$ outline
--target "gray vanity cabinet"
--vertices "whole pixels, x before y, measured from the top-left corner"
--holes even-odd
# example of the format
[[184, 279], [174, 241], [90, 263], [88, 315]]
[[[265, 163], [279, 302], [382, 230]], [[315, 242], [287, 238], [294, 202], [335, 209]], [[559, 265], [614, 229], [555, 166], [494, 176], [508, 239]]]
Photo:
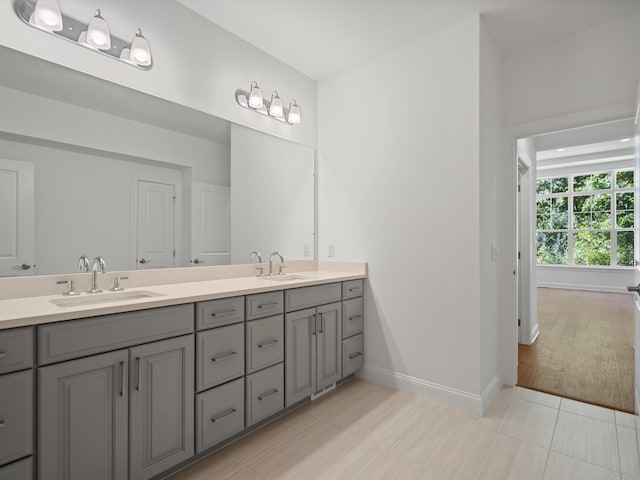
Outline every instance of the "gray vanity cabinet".
[[38, 400], [38, 480], [56, 479], [75, 480], [126, 479], [128, 462], [128, 375], [129, 361], [127, 349], [89, 357], [40, 368], [38, 374], [39, 391]]
[[287, 314], [285, 320], [285, 390], [286, 394], [285, 405], [287, 407], [310, 396], [314, 391], [316, 372], [315, 366], [316, 350], [315, 328], [316, 310], [314, 308]]
[[341, 378], [342, 342], [342, 307], [340, 303], [329, 304], [317, 308], [316, 351], [316, 383], [315, 392], [319, 391], [331, 385]]
[[153, 343], [131, 348], [129, 352], [130, 374], [129, 386], [130, 394], [130, 479], [148, 479], [189, 458], [194, 455], [194, 337], [190, 335]]

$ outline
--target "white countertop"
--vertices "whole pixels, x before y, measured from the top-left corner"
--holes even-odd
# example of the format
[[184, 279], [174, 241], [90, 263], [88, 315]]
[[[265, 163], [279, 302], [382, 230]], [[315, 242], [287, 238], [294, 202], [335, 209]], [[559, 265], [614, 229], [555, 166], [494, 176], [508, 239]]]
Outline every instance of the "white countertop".
[[40, 324], [64, 320], [83, 318], [201, 301], [321, 284], [365, 278], [366, 275], [347, 272], [320, 270], [298, 272], [293, 274], [304, 278], [285, 280], [272, 280], [267, 277], [258, 278], [254, 276], [146, 286], [126, 289], [124, 292], [149, 291], [159, 295], [151, 297], [132, 299], [120, 299], [103, 303], [69, 306], [58, 306], [50, 301], [68, 298], [99, 299], [100, 295], [107, 295], [113, 292], [106, 291], [96, 294], [83, 293], [75, 297], [65, 297], [59, 295], [40, 296], [0, 300], [0, 330], [10, 328]]

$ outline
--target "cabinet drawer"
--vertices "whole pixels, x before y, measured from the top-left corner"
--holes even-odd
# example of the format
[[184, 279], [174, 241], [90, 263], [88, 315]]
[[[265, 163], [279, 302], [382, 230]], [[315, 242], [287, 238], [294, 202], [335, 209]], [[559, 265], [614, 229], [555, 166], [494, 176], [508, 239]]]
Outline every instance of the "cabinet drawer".
[[360, 334], [343, 340], [343, 359], [342, 363], [343, 367], [343, 378], [361, 369], [363, 365], [363, 335]]
[[244, 380], [242, 378], [197, 395], [196, 400], [197, 419], [196, 430], [196, 442], [197, 454], [244, 430], [245, 415], [244, 410]]
[[249, 320], [275, 315], [283, 313], [284, 309], [283, 293], [281, 290], [276, 292], [271, 292], [246, 296], [246, 319]]
[[281, 363], [246, 377], [246, 399], [247, 403], [246, 422], [247, 427], [248, 427], [276, 413], [284, 408], [284, 373], [283, 364]]
[[284, 359], [284, 315], [279, 315], [249, 322], [246, 325], [246, 368], [248, 374], [283, 361]]
[[118, 349], [134, 345], [190, 333], [194, 331], [193, 304], [174, 306], [102, 316], [88, 319], [67, 321], [39, 327], [38, 333], [39, 361], [41, 365]]
[[29, 368], [33, 366], [33, 330], [30, 326], [25, 328], [20, 328], [0, 331], [0, 373], [6, 373], [23, 369]]
[[32, 471], [32, 458], [30, 457], [25, 459], [3, 467], [0, 467], [0, 480], [32, 480], [33, 476]]
[[342, 283], [342, 299], [348, 299], [362, 296], [363, 292], [363, 280], [361, 279], [354, 280], [348, 281]]
[[292, 289], [285, 291], [286, 301], [286, 311], [291, 311], [298, 310], [324, 304], [336, 302], [341, 300], [341, 296], [340, 283], [328, 284]]
[[196, 326], [198, 330], [213, 328], [240, 322], [244, 321], [244, 297], [229, 298], [214, 300], [196, 303]]
[[0, 465], [31, 454], [33, 442], [32, 432], [33, 426], [33, 370], [9, 374], [0, 377]]
[[244, 342], [244, 323], [242, 323], [197, 333], [197, 390], [201, 391], [244, 375], [244, 361], [245, 357]]
[[342, 320], [342, 334], [343, 338], [347, 338], [359, 333], [362, 333], [363, 329], [363, 302], [361, 297], [349, 300], [343, 301]]

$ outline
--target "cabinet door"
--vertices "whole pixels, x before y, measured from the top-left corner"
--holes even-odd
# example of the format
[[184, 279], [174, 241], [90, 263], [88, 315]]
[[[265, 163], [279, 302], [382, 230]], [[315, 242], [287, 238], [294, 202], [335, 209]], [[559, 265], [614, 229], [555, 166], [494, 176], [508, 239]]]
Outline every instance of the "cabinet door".
[[131, 367], [130, 382], [131, 395], [130, 400], [130, 478], [135, 479], [145, 479], [150, 478], [194, 455], [194, 337], [190, 335], [136, 347], [130, 350], [130, 363]]
[[315, 309], [308, 309], [286, 315], [285, 324], [285, 343], [286, 347], [285, 364], [285, 390], [286, 394], [285, 405], [287, 407], [309, 396], [314, 393], [315, 377], [316, 372], [315, 367], [316, 346], [315, 337]]
[[55, 479], [74, 480], [127, 479], [128, 438], [127, 433], [128, 422], [127, 387], [128, 356], [126, 349], [114, 352], [40, 368], [38, 373], [39, 381], [38, 414], [38, 478], [42, 480]]
[[314, 393], [332, 384], [341, 378], [342, 340], [342, 306], [339, 302], [317, 308], [317, 327], [316, 340], [317, 344], [316, 365], [316, 387]]

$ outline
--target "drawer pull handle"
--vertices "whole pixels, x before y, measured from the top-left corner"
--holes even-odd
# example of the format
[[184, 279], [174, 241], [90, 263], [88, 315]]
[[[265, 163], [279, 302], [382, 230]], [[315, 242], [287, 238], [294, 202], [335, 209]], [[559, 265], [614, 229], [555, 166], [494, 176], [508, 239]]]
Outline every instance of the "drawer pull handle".
[[225, 411], [219, 415], [211, 418], [211, 422], [216, 423], [223, 420], [223, 419], [227, 418], [236, 413], [237, 410], [235, 408], [231, 408], [231, 409]]
[[272, 307], [278, 305], [278, 302], [272, 302], [270, 303], [259, 305], [258, 306], [259, 309], [270, 307]]
[[274, 339], [270, 341], [265, 343], [259, 344], [257, 345], [259, 349], [260, 348], [264, 348], [272, 346], [278, 343], [278, 339]]
[[360, 291], [360, 287], [355, 287], [353, 288], [349, 288], [348, 291], [351, 292], [355, 292], [353, 291], [357, 292]]
[[141, 391], [142, 384], [141, 379], [141, 357], [136, 357], [137, 367], [137, 381], [136, 390]]
[[2, 351], [0, 351], [0, 359], [5, 358], [6, 356], [6, 352]]
[[356, 353], [350, 354], [348, 358], [350, 359], [350, 360], [358, 357], [362, 355], [361, 351]]
[[258, 395], [258, 400], [262, 401], [278, 393], [278, 389], [272, 389], [272, 390], [266, 393], [259, 396]]
[[237, 355], [237, 352], [233, 352], [231, 353], [218, 358], [214, 357], [212, 357], [211, 361], [216, 362], [226, 360], [232, 358]]
[[121, 395], [119, 396], [124, 396], [125, 392], [124, 393], [125, 387], [125, 374], [124, 369], [125, 364], [124, 360], [119, 362], [120, 370], [120, 377], [121, 381], [119, 394]]
[[229, 315], [235, 313], [236, 311], [237, 310], [233, 309], [232, 310], [214, 313], [210, 313], [212, 317]]
[[350, 317], [348, 317], [348, 320], [353, 320], [362, 318], [362, 315], [358, 314], [359, 315], [354, 315]]
[[4, 419], [0, 419], [0, 429], [5, 427], [5, 423]]

